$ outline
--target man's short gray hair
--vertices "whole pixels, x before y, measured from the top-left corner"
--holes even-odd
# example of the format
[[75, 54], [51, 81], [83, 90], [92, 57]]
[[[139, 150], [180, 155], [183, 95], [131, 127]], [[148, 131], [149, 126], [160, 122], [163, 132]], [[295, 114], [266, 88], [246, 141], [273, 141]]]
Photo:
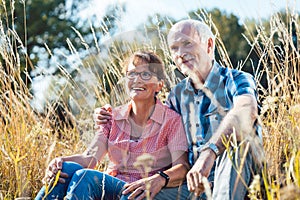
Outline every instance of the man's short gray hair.
[[201, 41], [201, 42], [205, 42], [210, 38], [212, 38], [214, 42], [215, 40], [215, 36], [212, 32], [210, 27], [206, 24], [203, 22], [196, 20], [190, 19], [192, 25], [198, 33], [199, 37], [200, 35]]
[[188, 19], [186, 20], [182, 20], [179, 22], [177, 23], [179, 24], [184, 23], [182, 24], [186, 23], [190, 24], [197, 32], [200, 38], [201, 42], [208, 42], [206, 41], [210, 38], [212, 38], [214, 42], [215, 40], [215, 36], [212, 32], [210, 27], [208, 25], [201, 21], [192, 19]]
[[208, 42], [206, 41], [210, 38], [212, 38], [214, 42], [215, 40], [215, 36], [212, 32], [209, 26], [203, 22], [198, 20], [190, 19], [185, 19], [187, 20], [182, 20], [174, 24], [170, 31], [172, 31], [172, 28], [178, 26], [178, 25], [187, 24], [191, 25], [197, 32], [199, 36], [201, 41], [199, 42]]

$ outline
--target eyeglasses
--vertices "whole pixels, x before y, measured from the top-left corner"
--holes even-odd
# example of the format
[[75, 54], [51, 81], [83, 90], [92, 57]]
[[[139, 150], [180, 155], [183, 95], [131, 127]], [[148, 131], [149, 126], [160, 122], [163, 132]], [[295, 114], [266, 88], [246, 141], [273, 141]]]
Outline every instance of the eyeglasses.
[[148, 71], [138, 72], [133, 71], [129, 71], [126, 73], [126, 77], [131, 80], [135, 79], [138, 76], [140, 76], [142, 80], [149, 80], [151, 79], [153, 75], [156, 75], [153, 73]]

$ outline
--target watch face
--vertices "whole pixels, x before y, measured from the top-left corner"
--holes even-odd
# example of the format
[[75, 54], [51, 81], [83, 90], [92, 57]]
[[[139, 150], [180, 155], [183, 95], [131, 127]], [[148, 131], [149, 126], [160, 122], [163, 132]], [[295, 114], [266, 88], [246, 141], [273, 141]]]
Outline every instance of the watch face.
[[213, 143], [209, 143], [209, 145], [208, 145], [211, 150], [215, 152], [214, 153], [216, 154], [217, 157], [220, 153], [218, 147]]
[[217, 156], [221, 155], [220, 154], [220, 152], [217, 146], [213, 143], [208, 142], [205, 144], [197, 150], [200, 154], [202, 151], [208, 150], [206, 149], [211, 149], [216, 155]]

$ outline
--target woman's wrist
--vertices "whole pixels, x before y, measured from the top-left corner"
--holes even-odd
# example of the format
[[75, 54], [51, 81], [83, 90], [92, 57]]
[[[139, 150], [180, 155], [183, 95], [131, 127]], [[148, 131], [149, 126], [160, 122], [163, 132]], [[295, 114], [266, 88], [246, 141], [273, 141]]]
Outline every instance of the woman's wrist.
[[157, 173], [165, 180], [165, 183], [163, 187], [161, 188], [164, 188], [168, 185], [170, 178], [167, 174], [162, 171], [158, 171]]

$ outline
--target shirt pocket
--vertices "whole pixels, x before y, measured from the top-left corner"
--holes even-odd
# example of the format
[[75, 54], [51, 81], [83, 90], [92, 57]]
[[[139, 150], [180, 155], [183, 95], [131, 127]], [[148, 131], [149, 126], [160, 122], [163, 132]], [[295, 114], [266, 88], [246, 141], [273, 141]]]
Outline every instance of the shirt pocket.
[[[210, 139], [211, 136], [215, 133], [224, 117], [218, 112], [217, 108], [215, 108], [213, 109], [204, 115], [204, 116], [206, 119], [207, 124], [208, 128], [207, 129], [207, 133], [205, 137], [206, 140]], [[229, 112], [228, 111], [228, 109], [224, 109], [225, 113]]]

